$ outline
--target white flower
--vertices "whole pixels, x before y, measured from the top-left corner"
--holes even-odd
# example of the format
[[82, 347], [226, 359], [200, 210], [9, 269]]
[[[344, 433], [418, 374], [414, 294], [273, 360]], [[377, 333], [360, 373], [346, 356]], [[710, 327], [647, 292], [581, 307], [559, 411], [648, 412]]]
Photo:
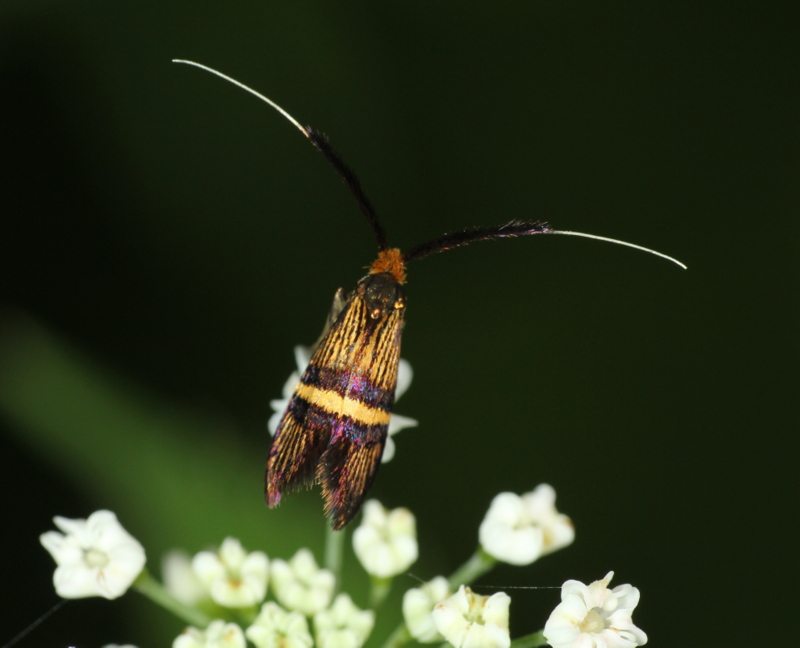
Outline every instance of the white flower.
[[510, 648], [509, 613], [510, 597], [503, 592], [498, 592], [489, 597], [474, 594], [468, 587], [461, 585], [455, 594], [435, 606], [432, 615], [435, 626], [448, 642], [457, 648]]
[[114, 513], [104, 510], [91, 514], [87, 520], [55, 517], [53, 522], [65, 535], [54, 530], [40, 535], [40, 542], [58, 564], [54, 574], [54, 583], [57, 594], [64, 598], [79, 598], [93, 596], [101, 596], [108, 599], [114, 599], [124, 594], [144, 568], [146, 559], [143, 546], [120, 525]]
[[[412, 418], [393, 413], [390, 420], [388, 428], [388, 434], [382, 457], [382, 463], [387, 463], [393, 458], [396, 451], [396, 445], [392, 437], [397, 433], [404, 429], [418, 426], [418, 421]], [[413, 371], [409, 362], [401, 358], [399, 362], [397, 383], [395, 391], [395, 402], [406, 392], [411, 383], [413, 376]]]
[[405, 622], [411, 636], [419, 642], [426, 643], [440, 642], [444, 639], [435, 626], [432, 615], [433, 607], [442, 601], [450, 595], [450, 589], [447, 579], [442, 576], [438, 576], [419, 588], [411, 588], [404, 594], [402, 608]]
[[308, 630], [308, 625], [305, 617], [300, 612], [288, 612], [273, 602], [268, 602], [263, 605], [260, 613], [251, 626], [246, 629], [245, 634], [247, 638], [259, 648], [311, 648], [313, 640]]
[[309, 616], [327, 607], [331, 602], [335, 585], [335, 576], [328, 570], [319, 568], [316, 563], [309, 549], [300, 549], [288, 563], [279, 559], [272, 561], [271, 578], [275, 596], [282, 605], [289, 610], [298, 611]]
[[287, 408], [296, 387], [311, 358], [311, 349], [300, 345], [294, 347], [295, 358], [298, 370], [292, 372], [283, 387], [281, 399], [274, 399], [269, 402], [273, 412], [268, 422], [268, 429], [271, 435], [274, 435]]
[[347, 594], [339, 594], [330, 609], [321, 611], [315, 614], [314, 619], [315, 634], [318, 648], [358, 648], [363, 645], [372, 630], [374, 623], [374, 614], [371, 610], [363, 611], [356, 607]]
[[245, 648], [246, 642], [243, 632], [238, 625], [220, 620], [215, 620], [203, 631], [190, 626], [173, 641], [172, 648]]
[[192, 560], [188, 553], [180, 550], [171, 550], [163, 556], [161, 566], [162, 579], [166, 590], [177, 600], [187, 605], [192, 606], [208, 596], [208, 591], [192, 569]]
[[[282, 398], [270, 401], [270, 405], [274, 412], [268, 421], [268, 428], [271, 434], [274, 435], [287, 408], [296, 387], [311, 358], [311, 349], [303, 346], [296, 346], [294, 350], [298, 370], [291, 373], [283, 388]], [[389, 423], [388, 434], [381, 462], [386, 463], [392, 459], [395, 453], [395, 445], [392, 436], [404, 429], [417, 426], [418, 422], [414, 419], [393, 413]], [[395, 403], [409, 387], [413, 376], [413, 372], [409, 363], [405, 359], [400, 359], [395, 394]]]
[[368, 574], [380, 578], [388, 578], [404, 572], [418, 558], [415, 518], [407, 508], [398, 508], [388, 512], [377, 500], [368, 500], [363, 507], [364, 514], [360, 525], [353, 534], [353, 548], [358, 559]]
[[233, 538], [226, 538], [217, 552], [199, 552], [192, 560], [192, 570], [208, 590], [213, 601], [222, 606], [232, 608], [248, 607], [260, 603], [266, 595], [268, 578], [269, 562], [265, 553], [258, 551], [247, 554], [239, 541]]
[[516, 565], [528, 565], [544, 555], [571, 544], [574, 538], [574, 528], [570, 519], [555, 509], [555, 490], [549, 484], [541, 484], [533, 491], [520, 496], [512, 493], [500, 493], [493, 500], [479, 530], [480, 544], [487, 553], [499, 560]]
[[562, 586], [561, 602], [554, 610], [545, 625], [543, 633], [549, 644], [555, 648], [633, 648], [647, 643], [647, 635], [632, 622], [632, 613], [638, 603], [640, 595], [638, 589], [627, 584], [608, 590], [608, 585], [614, 574], [610, 571], [604, 579], [587, 585], [575, 580], [566, 581]]

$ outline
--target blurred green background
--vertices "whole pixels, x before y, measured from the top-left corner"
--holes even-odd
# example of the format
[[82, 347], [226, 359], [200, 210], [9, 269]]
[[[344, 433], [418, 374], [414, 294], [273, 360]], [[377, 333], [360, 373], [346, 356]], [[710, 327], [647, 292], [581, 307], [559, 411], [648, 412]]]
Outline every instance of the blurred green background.
[[[526, 568], [500, 568], [480, 581], [486, 587], [559, 585], [569, 577], [592, 582], [613, 568], [616, 584], [631, 582], [643, 591], [634, 619], [656, 645], [789, 645], [800, 569], [797, 557], [797, 371], [798, 134], [797, 17], [789, 3], [315, 2], [115, 3], [23, 0], [0, 6], [0, 466], [5, 555], [4, 642], [52, 603], [52, 562], [37, 542], [55, 515], [79, 517], [109, 507], [145, 546], [154, 572], [162, 552], [177, 545], [194, 552], [236, 534], [247, 546], [284, 559], [303, 543], [320, 553], [324, 529], [318, 492], [293, 496], [275, 512], [261, 498], [269, 406], [293, 368], [293, 346], [315, 341], [336, 288], [352, 288], [376, 253], [371, 233], [335, 174], [289, 123], [252, 97], [205, 73], [169, 62], [186, 57], [212, 66], [269, 95], [301, 121], [325, 132], [359, 176], [385, 224], [391, 244], [405, 249], [450, 230], [520, 218], [546, 219], [556, 227], [621, 238], [677, 256], [690, 270], [623, 248], [560, 236], [477, 244], [411, 265], [403, 353], [415, 369], [415, 381], [396, 409], [421, 424], [400, 434], [395, 461], [383, 467], [372, 493], [388, 506], [409, 506], [417, 516], [422, 558], [411, 570], [422, 579], [451, 571], [473, 551], [482, 514], [495, 494], [551, 483], [578, 530], [575, 545]], [[116, 602], [89, 600], [70, 604], [19, 646], [168, 645], [183, 626], [133, 593]], [[513, 590], [511, 611], [514, 636], [540, 629], [558, 598], [558, 590]], [[380, 640], [397, 618], [395, 608], [375, 635]], [[416, 583], [400, 577], [396, 592]]]

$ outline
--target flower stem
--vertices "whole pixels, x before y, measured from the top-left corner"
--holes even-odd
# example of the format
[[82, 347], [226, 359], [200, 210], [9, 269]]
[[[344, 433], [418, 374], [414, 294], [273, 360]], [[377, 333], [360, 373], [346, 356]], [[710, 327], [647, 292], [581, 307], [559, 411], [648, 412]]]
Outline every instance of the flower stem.
[[392, 580], [391, 578], [385, 578], [371, 577], [370, 608], [374, 610], [377, 610], [383, 602], [390, 591]]
[[333, 573], [335, 580], [335, 591], [339, 590], [341, 583], [341, 569], [343, 550], [346, 534], [346, 530], [338, 531], [333, 531], [330, 527], [326, 525], [325, 550], [325, 568]]
[[497, 561], [480, 547], [478, 547], [473, 555], [449, 577], [448, 582], [452, 589], [456, 589], [462, 584], [469, 584], [493, 568]]
[[202, 629], [206, 628], [211, 620], [208, 616], [198, 610], [179, 601], [175, 598], [157, 581], [144, 569], [134, 582], [133, 587], [140, 593], [187, 623]]
[[539, 631], [516, 639], [511, 642], [510, 648], [536, 648], [549, 645], [543, 635], [543, 631]]
[[404, 623], [400, 623], [384, 643], [382, 648], [398, 648], [407, 643], [411, 638], [409, 631]]

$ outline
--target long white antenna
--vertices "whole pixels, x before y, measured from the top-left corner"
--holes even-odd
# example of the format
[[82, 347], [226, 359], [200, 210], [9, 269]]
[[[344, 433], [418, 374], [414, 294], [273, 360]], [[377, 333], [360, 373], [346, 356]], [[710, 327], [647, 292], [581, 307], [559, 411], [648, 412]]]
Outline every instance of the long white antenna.
[[649, 253], [672, 262], [684, 269], [688, 269], [686, 265], [672, 257], [649, 248], [638, 245], [628, 242], [607, 237], [579, 232], [554, 230], [550, 230], [541, 233], [548, 234], [554, 234], [574, 236], [608, 242], [628, 247]]
[[214, 69], [199, 63], [187, 60], [174, 59], [172, 62], [190, 65], [202, 69], [223, 79], [254, 95], [275, 109], [300, 130], [306, 137], [310, 137], [308, 131], [284, 109], [270, 99], [242, 83]]
[[[210, 67], [193, 61], [178, 59], [173, 59], [173, 62], [193, 66], [215, 75], [252, 94], [279, 112], [318, 147], [316, 139], [312, 138], [307, 128], [304, 127], [284, 109], [276, 103], [260, 93], [240, 82]], [[567, 235], [591, 239], [613, 243], [646, 252], [665, 259], [674, 263], [682, 268], [687, 269], [686, 265], [674, 258], [654, 250], [628, 242], [607, 237], [579, 232], [555, 230], [548, 230], [540, 233]]]

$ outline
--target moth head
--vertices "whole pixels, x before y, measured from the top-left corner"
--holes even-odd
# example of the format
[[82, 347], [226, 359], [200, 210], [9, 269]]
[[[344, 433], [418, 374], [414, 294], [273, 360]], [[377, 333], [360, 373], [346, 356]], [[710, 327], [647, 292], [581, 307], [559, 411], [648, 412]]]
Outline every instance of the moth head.
[[405, 296], [403, 288], [393, 275], [387, 272], [381, 272], [366, 276], [357, 284], [356, 291], [364, 300], [370, 317], [376, 320], [386, 317], [396, 310], [405, 308]]

